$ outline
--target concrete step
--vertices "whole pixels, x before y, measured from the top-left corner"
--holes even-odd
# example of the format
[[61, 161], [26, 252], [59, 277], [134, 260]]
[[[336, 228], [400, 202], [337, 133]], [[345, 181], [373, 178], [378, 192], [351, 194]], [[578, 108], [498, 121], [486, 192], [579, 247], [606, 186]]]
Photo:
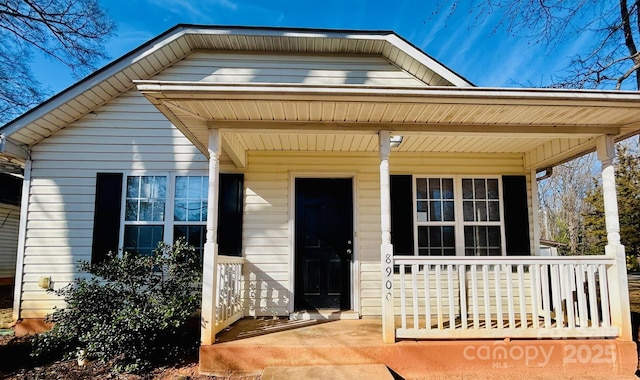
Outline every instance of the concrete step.
[[366, 380], [393, 380], [393, 377], [387, 368], [384, 364], [370, 364], [366, 365], [348, 365], [326, 366], [274, 366], [265, 368], [260, 380], [297, 380], [301, 379], [312, 380], [316, 379], [321, 380], [329, 379], [336, 380], [357, 380], [361, 379]]

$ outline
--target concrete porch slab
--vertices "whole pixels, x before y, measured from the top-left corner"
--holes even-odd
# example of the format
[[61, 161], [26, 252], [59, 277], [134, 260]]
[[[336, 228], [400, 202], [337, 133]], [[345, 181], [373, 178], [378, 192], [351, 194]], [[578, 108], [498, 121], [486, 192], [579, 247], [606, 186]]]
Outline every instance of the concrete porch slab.
[[301, 379], [314, 380], [323, 380], [327, 379], [338, 380], [353, 380], [357, 379], [380, 380], [393, 380], [393, 377], [385, 365], [381, 364], [371, 364], [369, 365], [353, 365], [331, 366], [309, 366], [287, 367], [266, 367], [261, 377], [261, 380], [297, 380]]
[[280, 322], [279, 331], [232, 340], [225, 339], [226, 334], [240, 335], [233, 329], [249, 329], [252, 323], [264, 323], [259, 321], [243, 320], [226, 332], [220, 335], [220, 343], [200, 347], [200, 369], [202, 373], [223, 376], [231, 373], [260, 375], [266, 367], [378, 365], [383, 364], [403, 378], [407, 379], [466, 374], [490, 374], [506, 378], [515, 373], [534, 378], [568, 378], [632, 378], [637, 366], [636, 343], [602, 339], [578, 340], [414, 340], [404, 340], [391, 344], [383, 344], [381, 321], [374, 319], [327, 321], [318, 324], [311, 321], [286, 321], [294, 323], [308, 323], [286, 327], [287, 323]]
[[323, 310], [304, 311], [300, 311], [294, 312], [289, 315], [289, 319], [294, 320], [356, 320], [361, 318], [358, 313], [352, 310], [346, 311], [342, 310], [322, 309]]

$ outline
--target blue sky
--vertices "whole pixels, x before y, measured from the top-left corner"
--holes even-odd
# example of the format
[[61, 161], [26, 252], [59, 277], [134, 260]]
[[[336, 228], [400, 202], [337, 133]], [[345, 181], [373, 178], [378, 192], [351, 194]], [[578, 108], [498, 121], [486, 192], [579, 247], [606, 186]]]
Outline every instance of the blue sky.
[[[443, 0], [384, 0], [326, 0], [313, 2], [301, 0], [99, 0], [117, 24], [117, 35], [111, 39], [106, 48], [111, 59], [117, 58], [179, 23], [227, 25], [351, 29], [392, 30], [476, 85], [486, 87], [520, 87], [524, 85], [543, 86], [549, 83], [551, 74], [559, 72], [567, 66], [570, 56], [589, 44], [589, 36], [585, 35], [558, 48], [554, 53], [548, 54], [542, 47], [500, 31], [493, 32], [493, 21], [499, 20], [500, 14], [494, 14], [481, 25], [475, 25], [474, 17], [463, 4], [451, 16], [449, 1]], [[33, 71], [43, 85], [55, 94], [76, 82], [65, 68], [46, 59], [38, 59]], [[445, 6], [438, 11], [437, 3]]]

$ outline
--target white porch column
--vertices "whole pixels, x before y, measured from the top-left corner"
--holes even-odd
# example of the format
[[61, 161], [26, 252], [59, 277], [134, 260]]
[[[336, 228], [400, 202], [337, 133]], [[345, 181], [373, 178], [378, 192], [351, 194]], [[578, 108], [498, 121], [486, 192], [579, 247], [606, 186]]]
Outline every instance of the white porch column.
[[389, 157], [390, 153], [390, 140], [389, 131], [379, 131], [379, 138], [380, 170], [380, 197], [382, 242], [381, 247], [382, 285], [382, 323], [383, 341], [386, 343], [395, 343], [395, 338], [393, 273], [393, 247], [391, 243], [391, 210], [390, 187]]
[[632, 341], [630, 310], [627, 275], [625, 250], [620, 241], [620, 233], [617, 197], [615, 183], [615, 169], [612, 161], [615, 156], [615, 147], [613, 137], [608, 135], [598, 137], [597, 144], [597, 152], [598, 158], [601, 163], [602, 189], [603, 193], [605, 220], [607, 235], [607, 244], [604, 249], [606, 255], [615, 257], [615, 265], [607, 270], [612, 324], [620, 328], [620, 339], [627, 341]]
[[220, 131], [217, 129], [209, 129], [208, 147], [209, 157], [208, 190], [208, 200], [206, 234], [206, 242], [204, 247], [203, 262], [202, 297], [201, 320], [201, 345], [212, 345], [215, 341], [215, 335], [217, 288], [217, 265], [218, 247], [217, 240], [218, 218], [218, 207], [219, 159], [221, 151], [220, 138]]

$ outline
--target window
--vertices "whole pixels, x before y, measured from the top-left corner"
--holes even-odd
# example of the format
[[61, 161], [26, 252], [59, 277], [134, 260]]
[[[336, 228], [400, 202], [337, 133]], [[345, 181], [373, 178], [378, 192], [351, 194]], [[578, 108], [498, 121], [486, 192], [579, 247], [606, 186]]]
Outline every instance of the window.
[[[159, 241], [172, 242], [182, 237], [202, 255], [206, 238], [206, 227], [208, 207], [208, 176], [191, 176], [168, 173], [167, 175], [126, 175], [124, 197], [124, 220], [122, 234], [122, 246], [126, 251], [150, 254], [156, 247]], [[219, 253], [229, 255], [241, 255], [242, 234], [243, 192], [243, 174], [220, 174], [220, 181], [218, 211], [219, 220], [218, 237]]]
[[500, 207], [498, 179], [472, 178], [462, 178], [464, 240], [465, 256], [493, 256], [502, 254], [501, 245], [501, 240]]
[[455, 222], [454, 199], [453, 179], [449, 178], [416, 178], [416, 199], [418, 227], [417, 226], [418, 246], [418, 255], [455, 255]]
[[125, 251], [137, 252], [143, 254], [150, 254], [156, 246], [158, 241], [163, 240], [167, 190], [167, 180], [165, 176], [128, 176], [126, 184], [125, 211], [124, 242], [123, 247]]
[[173, 233], [174, 241], [180, 238], [185, 238], [187, 243], [194, 246], [201, 255], [206, 238], [207, 205], [208, 187], [208, 176], [175, 176], [174, 219]]
[[440, 256], [466, 255], [473, 256], [503, 255], [504, 251], [504, 231], [501, 214], [500, 178], [457, 177], [416, 177], [414, 183], [417, 247], [417, 255]]

